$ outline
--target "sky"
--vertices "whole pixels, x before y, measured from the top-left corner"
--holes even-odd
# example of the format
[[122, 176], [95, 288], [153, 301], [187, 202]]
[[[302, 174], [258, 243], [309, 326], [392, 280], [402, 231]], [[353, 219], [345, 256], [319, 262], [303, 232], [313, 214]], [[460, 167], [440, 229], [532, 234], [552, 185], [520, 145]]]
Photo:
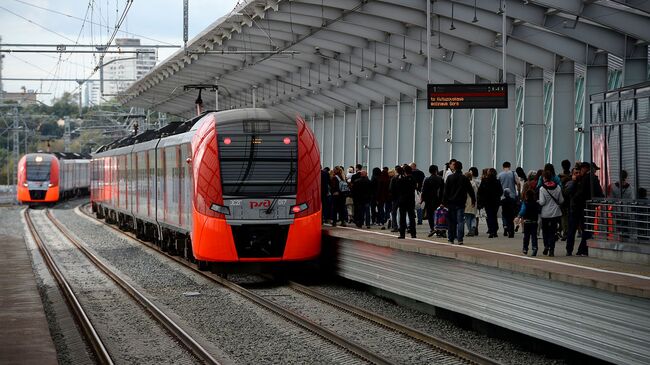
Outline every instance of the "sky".
[[[0, 35], [4, 49], [34, 49], [35, 47], [11, 47], [4, 44], [105, 44], [110, 37], [113, 28], [126, 6], [127, 0], [0, 0]], [[164, 44], [183, 45], [183, 0], [134, 0], [116, 38], [141, 38], [141, 44]], [[61, 78], [84, 79], [89, 77], [98, 61], [98, 56], [90, 54], [50, 53], [2, 53], [4, 57], [2, 67], [2, 78]], [[220, 17], [230, 12], [237, 4], [239, 0], [189, 0], [189, 21], [188, 32], [191, 39]], [[39, 100], [50, 105], [52, 100], [66, 92], [76, 92], [79, 85], [75, 82], [3, 81], [3, 90], [9, 92], [20, 92], [22, 87], [39, 92]], [[159, 62], [163, 61], [179, 48], [160, 48], [158, 56]]]

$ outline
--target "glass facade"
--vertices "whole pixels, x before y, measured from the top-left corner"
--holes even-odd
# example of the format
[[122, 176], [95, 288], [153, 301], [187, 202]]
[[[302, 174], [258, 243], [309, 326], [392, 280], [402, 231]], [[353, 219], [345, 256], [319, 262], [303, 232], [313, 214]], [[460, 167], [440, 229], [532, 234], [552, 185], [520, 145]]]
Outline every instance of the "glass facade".
[[586, 225], [587, 230], [594, 232], [597, 238], [625, 242], [646, 243], [650, 242], [650, 205], [647, 199], [647, 191], [650, 187], [650, 82], [639, 84], [603, 93], [592, 95], [590, 99], [590, 132], [592, 151], [592, 161], [601, 168], [595, 172], [601, 183], [605, 197], [590, 201], [587, 206]]
[[[597, 173], [607, 198], [615, 198], [627, 200], [644, 199], [644, 190], [650, 189], [650, 119], [648, 113], [650, 93], [650, 82], [591, 96], [591, 117], [590, 124], [593, 161], [601, 168]], [[619, 190], [626, 190], [622, 195]]]

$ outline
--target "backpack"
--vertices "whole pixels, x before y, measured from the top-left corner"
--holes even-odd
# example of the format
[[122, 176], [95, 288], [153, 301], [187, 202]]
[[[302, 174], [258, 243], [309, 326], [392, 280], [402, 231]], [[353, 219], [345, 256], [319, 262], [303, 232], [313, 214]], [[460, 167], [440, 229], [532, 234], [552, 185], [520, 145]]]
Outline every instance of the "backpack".
[[348, 183], [344, 180], [341, 179], [337, 177], [337, 178], [339, 181], [339, 189], [341, 194], [345, 195], [349, 194], [350, 190]]
[[446, 208], [437, 208], [434, 214], [435, 229], [440, 230], [447, 230], [448, 228], [448, 209]]

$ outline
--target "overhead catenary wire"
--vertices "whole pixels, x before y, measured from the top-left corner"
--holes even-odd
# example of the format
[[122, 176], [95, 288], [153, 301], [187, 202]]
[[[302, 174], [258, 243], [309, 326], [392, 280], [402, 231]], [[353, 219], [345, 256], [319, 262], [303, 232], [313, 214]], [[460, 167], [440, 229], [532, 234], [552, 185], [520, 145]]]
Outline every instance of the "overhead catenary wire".
[[[52, 13], [57, 14], [73, 19], [82, 21], [85, 19], [80, 17], [75, 16], [55, 10], [44, 7], [21, 0], [12, 0], [35, 8], [47, 11]], [[124, 34], [130, 36], [134, 36], [143, 39], [145, 39], [159, 43], [170, 45], [174, 45], [175, 44], [164, 41], [144, 36], [139, 34], [133, 33], [126, 31], [119, 31]], [[94, 22], [92, 20], [86, 23], [96, 26], [103, 26], [103, 24]], [[91, 6], [91, 20], [94, 16], [94, 6]], [[92, 31], [93, 33], [93, 29], [91, 26], [91, 38], [93, 38]], [[92, 5], [96, 2], [94, 0], [90, 0]], [[94, 41], [90, 43], [94, 43]], [[100, 12], [101, 15], [101, 9]]]
[[4, 10], [9, 13], [26, 21], [42, 29], [58, 36], [67, 40], [71, 42], [74, 42], [74, 40], [64, 35], [57, 32], [37, 23], [38, 22], [32, 21], [32, 20], [14, 12], [7, 8], [3, 6], [0, 6], [0, 9]]

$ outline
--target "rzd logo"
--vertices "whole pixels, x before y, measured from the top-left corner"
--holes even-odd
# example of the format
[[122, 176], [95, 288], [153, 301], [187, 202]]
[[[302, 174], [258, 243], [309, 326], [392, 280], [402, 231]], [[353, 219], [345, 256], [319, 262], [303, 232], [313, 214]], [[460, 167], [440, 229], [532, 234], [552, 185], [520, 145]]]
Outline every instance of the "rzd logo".
[[250, 209], [263, 208], [269, 208], [271, 203], [271, 201], [269, 200], [264, 200], [262, 201], [250, 201], [249, 203]]

